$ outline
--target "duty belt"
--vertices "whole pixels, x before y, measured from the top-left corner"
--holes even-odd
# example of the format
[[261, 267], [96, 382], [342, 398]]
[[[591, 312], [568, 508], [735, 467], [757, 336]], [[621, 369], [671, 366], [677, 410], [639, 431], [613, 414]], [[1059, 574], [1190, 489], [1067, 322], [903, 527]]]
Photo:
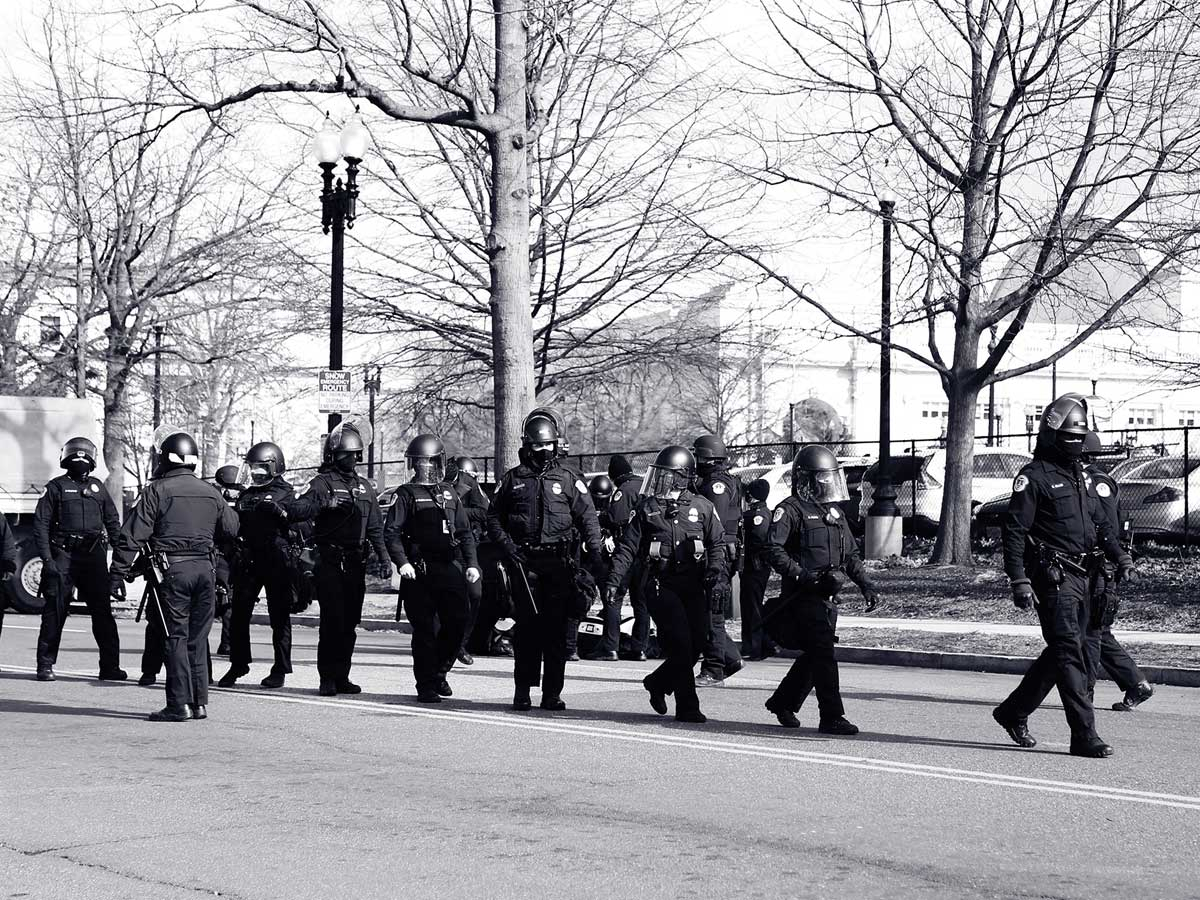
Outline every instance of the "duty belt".
[[521, 550], [529, 554], [546, 555], [557, 555], [566, 556], [571, 554], [573, 545], [568, 541], [560, 541], [562, 542], [526, 543], [520, 545]]
[[79, 550], [90, 552], [100, 546], [105, 537], [104, 531], [90, 534], [60, 533], [51, 537], [49, 541], [52, 545], [68, 552]]

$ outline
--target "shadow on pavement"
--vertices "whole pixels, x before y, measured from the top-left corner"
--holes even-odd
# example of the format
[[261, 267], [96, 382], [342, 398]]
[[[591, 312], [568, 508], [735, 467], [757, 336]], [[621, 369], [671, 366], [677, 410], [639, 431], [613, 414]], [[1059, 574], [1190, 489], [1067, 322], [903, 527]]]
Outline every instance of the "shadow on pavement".
[[842, 690], [843, 699], [853, 699], [871, 701], [890, 701], [895, 700], [940, 704], [965, 705], [987, 707], [994, 707], [1003, 699], [1002, 695], [992, 699], [978, 699], [966, 697], [956, 697], [939, 694], [931, 694], [879, 691], [852, 691]]
[[13, 699], [0, 699], [0, 713], [30, 713], [56, 715], [145, 720], [145, 714], [140, 714], [101, 709], [93, 707], [76, 707], [59, 705], [40, 701]]

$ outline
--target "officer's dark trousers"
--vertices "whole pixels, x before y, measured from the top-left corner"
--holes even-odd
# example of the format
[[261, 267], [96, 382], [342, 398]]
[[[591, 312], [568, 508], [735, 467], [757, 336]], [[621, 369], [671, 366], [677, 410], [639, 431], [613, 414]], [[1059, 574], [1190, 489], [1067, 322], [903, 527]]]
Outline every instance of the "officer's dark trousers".
[[752, 556], [748, 556], [741, 578], [741, 590], [740, 594], [742, 623], [741, 652], [750, 657], [758, 657], [773, 650], [774, 644], [763, 630], [763, 601], [770, 577], [771, 569], [766, 565], [759, 562]]
[[435, 689], [444, 675], [451, 669], [462, 646], [468, 603], [468, 587], [463, 570], [454, 562], [438, 562], [426, 560], [426, 571], [414, 580], [402, 580], [400, 587], [405, 613], [412, 627], [411, 643], [414, 675], [418, 692]]
[[208, 701], [209, 678], [208, 641], [215, 614], [215, 583], [212, 565], [208, 558], [171, 558], [161, 588], [161, 601], [166, 633], [164, 653], [166, 673], [166, 698], [168, 707], [182, 709], [188, 704], [206, 705]]
[[[537, 609], [536, 614], [524, 596], [516, 598], [516, 625], [513, 632], [514, 663], [514, 679], [518, 689], [527, 689], [541, 685], [543, 698], [559, 697], [565, 682], [567, 611], [574, 601], [576, 589], [574, 571], [567, 561], [555, 556], [532, 556], [526, 570]], [[524, 592], [519, 575], [514, 575], [514, 593]]]
[[695, 683], [694, 667], [702, 652], [710, 626], [709, 604], [705, 594], [702, 574], [688, 575], [663, 574], [649, 577], [645, 581], [646, 598], [655, 623], [664, 661], [642, 681], [648, 691], [675, 696], [676, 715], [700, 711]]
[[796, 617], [796, 632], [802, 636], [795, 649], [801, 651], [776, 690], [773, 699], [797, 713], [811, 690], [815, 689], [819, 708], [819, 717], [822, 722], [837, 719], [845, 714], [841, 696], [838, 665], [835, 657], [837, 606], [832, 600], [820, 595], [801, 595], [792, 600], [785, 613]]
[[317, 663], [319, 676], [322, 680], [346, 680], [349, 676], [356, 639], [356, 628], [361, 619], [365, 590], [365, 558], [357, 548], [344, 552], [337, 548], [318, 547], [318, 557], [314, 572], [315, 584], [320, 611]]
[[292, 634], [290, 612], [294, 597], [292, 572], [284, 560], [252, 560], [238, 568], [233, 588], [230, 634], [230, 668], [248, 670], [252, 660], [250, 627], [253, 610], [261, 591], [265, 588], [274, 655], [271, 674], [288, 674], [292, 672], [291, 657]]
[[647, 577], [645, 566], [638, 560], [629, 568], [626, 583], [634, 617], [629, 650], [631, 654], [644, 653], [647, 646], [651, 621], [651, 616], [647, 603]]
[[1137, 685], [1146, 680], [1144, 675], [1125, 649], [1114, 636], [1110, 627], [1106, 626], [1101, 629], [1100, 636], [1099, 659], [1103, 669], [1122, 691], [1127, 692], [1132, 691]]
[[164, 663], [164, 653], [166, 637], [162, 617], [160, 613], [158, 604], [152, 596], [147, 601], [145, 613], [146, 624], [144, 648], [141, 659], [141, 670], [144, 675], [158, 675]]
[[106, 558], [103, 546], [97, 546], [94, 550], [69, 553], [57, 548], [53, 549], [53, 560], [60, 573], [56, 578], [43, 576], [42, 593], [45, 598], [37, 649], [37, 669], [52, 668], [56, 664], [62, 633], [68, 613], [68, 602], [73, 588], [87, 607], [91, 618], [93, 634], [99, 649], [101, 675], [119, 668], [119, 637], [112, 611]]
[[[740, 667], [741, 658], [736, 645], [727, 633], [725, 623], [725, 610], [714, 612], [710, 611], [710, 625], [707, 639], [703, 649], [702, 672], [714, 678], [722, 679]], [[727, 561], [731, 567], [734, 561], [734, 555], [727, 546]], [[730, 574], [727, 578], [729, 585], [730, 596], [732, 591], [731, 583], [732, 579]]]
[[1088, 695], [1098, 663], [1093, 654], [1099, 640], [1089, 640], [1090, 578], [1065, 571], [1062, 584], [1056, 588], [1040, 573], [1031, 580], [1037, 600], [1037, 610], [1046, 647], [1030, 667], [1016, 689], [996, 710], [1004, 718], [1023, 721], [1036, 710], [1053, 686], [1057, 685], [1073, 738], [1082, 740], [1095, 737], [1094, 712]]

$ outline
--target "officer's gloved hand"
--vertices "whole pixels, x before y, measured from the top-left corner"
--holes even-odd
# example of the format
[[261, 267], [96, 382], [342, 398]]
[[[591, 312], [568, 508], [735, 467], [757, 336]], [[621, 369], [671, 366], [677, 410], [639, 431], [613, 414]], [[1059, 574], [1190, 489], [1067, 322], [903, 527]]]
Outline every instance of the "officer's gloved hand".
[[836, 596], [841, 592], [849, 585], [850, 581], [849, 577], [840, 570], [834, 569], [826, 572], [821, 575], [818, 581], [818, 588], [821, 592], [826, 593], [832, 596]]
[[56, 578], [60, 576], [60, 571], [52, 559], [48, 558], [43, 558], [42, 562], [41, 573], [42, 577]]
[[506, 558], [511, 562], [523, 567], [527, 565], [527, 559], [519, 547], [514, 544], [509, 548], [505, 549]]
[[1136, 568], [1131, 558], [1124, 558], [1118, 565], [1115, 578], [1116, 584], [1121, 584], [1127, 581], [1138, 581], [1138, 576]]
[[481, 578], [481, 573], [479, 569], [475, 567], [468, 567], [465, 574], [465, 578], [469, 584], [476, 584]]
[[8, 581], [16, 571], [17, 567], [15, 560], [5, 558], [0, 560], [0, 581]]
[[878, 608], [882, 600], [878, 592], [872, 587], [867, 587], [863, 592], [865, 603], [865, 612], [869, 613]]
[[345, 508], [355, 503], [352, 498], [346, 495], [334, 494], [324, 499], [322, 507], [327, 510], [333, 510]]
[[112, 575], [110, 578], [110, 595], [114, 598], [123, 601], [126, 599], [126, 588], [124, 580], [120, 575]]
[[275, 519], [281, 522], [286, 522], [288, 517], [286, 509], [276, 501], [271, 499], [265, 499], [258, 504], [258, 508]]
[[1034, 604], [1034, 592], [1029, 581], [1019, 581], [1012, 584], [1012, 592], [1014, 604], [1021, 609], [1030, 609]]
[[615, 551], [615, 539], [611, 536], [605, 536], [603, 539], [603, 546], [605, 551], [611, 554]]
[[411, 563], [405, 563], [399, 567], [399, 574], [402, 579], [409, 580], [413, 580], [418, 576], [414, 567]]

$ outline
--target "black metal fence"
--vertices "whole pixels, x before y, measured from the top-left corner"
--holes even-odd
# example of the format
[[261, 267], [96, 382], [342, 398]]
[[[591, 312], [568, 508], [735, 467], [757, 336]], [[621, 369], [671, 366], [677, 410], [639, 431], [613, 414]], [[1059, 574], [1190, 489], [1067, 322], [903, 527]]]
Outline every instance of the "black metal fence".
[[[1200, 513], [1193, 488], [1200, 487], [1200, 446], [1191, 448], [1193, 438], [1200, 439], [1200, 426], [1113, 429], [1104, 432], [1105, 452], [1099, 464], [1113, 476], [1120, 487], [1120, 511], [1126, 534], [1134, 540], [1184, 544], [1200, 543]], [[912, 534], [932, 534], [936, 529], [942, 501], [946, 439], [939, 437], [892, 439], [892, 476], [898, 492], [897, 502]], [[1011, 483], [1034, 449], [1036, 432], [977, 436], [972, 498], [979, 514], [980, 534], [998, 525], [997, 515], [1011, 491]], [[729, 446], [729, 462], [746, 477], [784, 477], [788, 464], [802, 445], [793, 441]], [[826, 444], [842, 459], [863, 510], [868, 506], [873, 489], [873, 464], [877, 461], [878, 441], [840, 440]], [[614, 453], [624, 455], [635, 472], [642, 473], [662, 448], [643, 448], [572, 454], [570, 460], [586, 474], [605, 472]], [[377, 461], [388, 477], [381, 491], [407, 478], [405, 459]], [[497, 481], [494, 456], [475, 457], [485, 484]], [[316, 469], [294, 469], [298, 482]]]

